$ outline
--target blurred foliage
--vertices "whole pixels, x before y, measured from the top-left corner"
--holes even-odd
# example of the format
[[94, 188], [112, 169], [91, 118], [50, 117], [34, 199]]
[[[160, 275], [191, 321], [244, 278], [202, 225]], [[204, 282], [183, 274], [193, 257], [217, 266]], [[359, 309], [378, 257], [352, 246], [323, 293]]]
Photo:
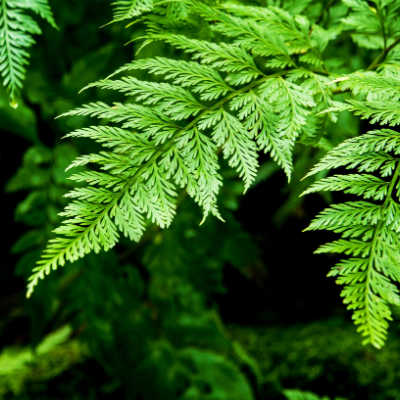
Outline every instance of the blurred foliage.
[[72, 332], [71, 327], [65, 326], [45, 337], [42, 342], [38, 344], [34, 350], [30, 348], [6, 348], [0, 355], [0, 398], [4, 398], [7, 393], [11, 392], [15, 395], [21, 394], [28, 383], [34, 381], [34, 382], [47, 381], [57, 376], [70, 368], [75, 368], [77, 363], [82, 362], [86, 356], [86, 349], [80, 342], [75, 339], [69, 339]]
[[311, 390], [321, 393], [333, 393], [349, 399], [371, 398], [378, 400], [400, 399], [400, 390], [398, 384], [399, 379], [398, 356], [400, 349], [400, 341], [398, 337], [398, 328], [393, 332], [386, 346], [382, 350], [377, 351], [361, 345], [357, 333], [352, 329], [352, 325], [337, 318], [305, 324], [299, 324], [291, 326], [261, 327], [250, 327], [230, 326], [229, 331], [257, 361], [262, 371], [265, 398], [272, 397], [286, 388], [297, 387], [306, 390]]
[[[313, 393], [309, 392], [304, 392], [297, 390], [285, 390], [284, 393], [288, 400], [330, 400], [328, 397], [324, 396], [325, 397], [320, 397], [317, 395]], [[333, 400], [344, 400], [346, 399], [340, 398], [336, 398]]]
[[[128, 398], [177, 399], [253, 399], [252, 389], [239, 368], [243, 367], [257, 378], [257, 366], [240, 345], [231, 341], [224, 329], [214, 305], [213, 296], [224, 291], [222, 269], [227, 264], [240, 270], [258, 261], [259, 251], [251, 239], [231, 215], [226, 224], [210, 219], [198, 230], [199, 215], [193, 214], [190, 202], [184, 200], [176, 223], [170, 230], [150, 232], [146, 241], [134, 247], [128, 243], [122, 245], [119, 254], [111, 252], [98, 256], [94, 255], [74, 264], [70, 268], [60, 271], [58, 279], [45, 281], [31, 301], [25, 305], [31, 319], [32, 339], [38, 342], [48, 327], [68, 320], [79, 334], [80, 340], [88, 346], [89, 352], [113, 379], [113, 387], [122, 387]], [[77, 151], [70, 145], [61, 144], [52, 150], [43, 146], [30, 147], [24, 156], [22, 165], [5, 187], [11, 192], [25, 191], [29, 194], [16, 206], [15, 219], [33, 228], [22, 236], [13, 247], [13, 251], [22, 255], [18, 263], [16, 273], [26, 277], [58, 218], [57, 214], [63, 204], [62, 197], [68, 186], [64, 169]], [[226, 193], [235, 208], [235, 190]], [[20, 392], [25, 379], [18, 386]], [[221, 237], [226, 239], [219, 243]]]

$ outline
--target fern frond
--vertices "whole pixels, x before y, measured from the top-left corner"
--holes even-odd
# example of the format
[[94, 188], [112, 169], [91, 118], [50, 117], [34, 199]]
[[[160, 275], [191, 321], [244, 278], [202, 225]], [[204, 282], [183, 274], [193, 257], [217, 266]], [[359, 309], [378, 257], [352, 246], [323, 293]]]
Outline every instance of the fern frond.
[[388, 76], [374, 72], [357, 72], [347, 76], [342, 85], [344, 89], [350, 89], [354, 95], [360, 96], [369, 100], [379, 100], [386, 99], [394, 101], [400, 99], [400, 77]]
[[256, 143], [252, 140], [252, 136], [249, 132], [238, 119], [226, 111], [218, 110], [217, 114], [214, 118], [220, 121], [215, 125], [212, 136], [216, 144], [223, 149], [223, 155], [228, 161], [229, 165], [237, 170], [239, 176], [243, 179], [246, 191], [250, 187], [256, 176], [258, 168]]
[[[330, 230], [341, 234], [342, 238], [321, 246], [316, 252], [345, 254], [352, 257], [339, 262], [329, 274], [336, 277], [338, 283], [344, 286], [342, 293], [344, 302], [353, 313], [353, 319], [358, 326], [358, 330], [365, 338], [363, 343], [369, 343], [380, 349], [384, 343], [388, 327], [388, 322], [392, 319], [390, 305], [400, 305], [400, 294], [396, 285], [400, 280], [399, 262], [400, 228], [399, 180], [400, 170], [400, 133], [387, 129], [370, 132], [364, 135], [347, 140], [329, 152], [313, 169], [308, 175], [312, 175], [323, 170], [336, 168], [342, 166], [349, 166], [363, 170], [377, 171], [381, 173], [382, 178], [369, 174], [336, 175], [322, 179], [313, 184], [304, 194], [319, 191], [331, 190], [354, 194], [373, 201], [354, 201], [331, 206], [324, 210], [312, 221], [307, 230]], [[371, 163], [367, 168], [363, 164], [363, 157]], [[386, 162], [391, 166], [385, 167]]]
[[130, 103], [114, 103], [111, 105], [101, 102], [90, 103], [66, 113], [62, 116], [87, 116], [94, 117], [114, 123], [119, 123], [123, 129], [141, 129], [142, 135], [147, 138], [153, 137], [156, 145], [160, 144], [169, 138], [175, 133], [179, 126], [176, 122], [152, 108]]
[[396, 0], [390, 0], [386, 1], [374, 0], [369, 3], [362, 0], [343, 0], [344, 4], [348, 6], [350, 12], [346, 17], [342, 19], [342, 22], [347, 29], [356, 31], [352, 35], [353, 40], [360, 46], [369, 49], [384, 49], [394, 41], [400, 31], [400, 26], [398, 22], [398, 15], [400, 6]]
[[223, 12], [219, 12], [214, 8], [206, 6], [203, 4], [198, 4], [195, 10], [206, 19], [213, 22], [211, 28], [217, 32], [233, 39], [235, 43], [250, 52], [259, 56], [267, 57], [272, 56], [280, 56], [286, 58], [286, 66], [296, 66], [290, 55], [290, 50], [280, 36], [271, 31], [266, 25], [267, 20], [262, 24], [252, 20], [235, 17]]
[[183, 35], [164, 33], [153, 28], [148, 31], [148, 41], [162, 41], [172, 45], [176, 48], [182, 50], [186, 53], [191, 55], [192, 59], [208, 65], [220, 71], [228, 73], [226, 80], [229, 84], [239, 86], [250, 82], [265, 74], [257, 67], [252, 56], [245, 50], [241, 47], [236, 45], [229, 45], [225, 43], [217, 43], [201, 40], [189, 38]]
[[29, 49], [35, 42], [33, 36], [37, 34], [41, 34], [41, 29], [37, 23], [27, 12], [34, 13], [38, 15], [54, 27], [56, 26], [49, 6], [47, 0], [1, 0], [0, 5], [0, 73], [3, 85], [8, 92], [11, 100], [11, 104], [17, 106], [16, 99], [19, 91], [22, 87], [26, 72], [26, 68], [29, 62]]
[[[323, 42], [310, 37], [310, 30], [319, 31], [306, 18], [294, 16], [278, 8], [257, 9], [235, 6], [212, 7], [193, 1], [190, 5], [191, 10], [206, 21], [211, 31], [215, 31], [222, 39], [216, 43], [164, 31], [154, 17], [145, 19], [147, 30], [145, 42], [161, 41], [184, 53], [190, 60], [157, 57], [133, 60], [107, 78], [86, 86], [123, 94], [127, 100], [115, 103], [93, 102], [64, 114], [70, 116], [84, 116], [100, 119], [100, 124], [72, 131], [67, 137], [92, 139], [104, 148], [99, 152], [78, 157], [69, 167], [80, 167], [70, 178], [80, 185], [68, 195], [70, 203], [63, 213], [64, 223], [55, 231], [56, 237], [50, 241], [29, 282], [28, 291], [29, 296], [40, 279], [51, 270], [77, 259], [92, 251], [107, 250], [116, 244], [121, 233], [133, 240], [139, 240], [147, 225], [154, 223], [163, 228], [170, 226], [176, 212], [178, 192], [184, 191], [201, 207], [204, 219], [210, 214], [222, 219], [218, 206], [218, 195], [223, 182], [219, 159], [223, 158], [243, 182], [244, 192], [252, 186], [258, 170], [258, 151], [269, 153], [290, 179], [294, 147], [299, 136], [316, 122], [312, 110], [316, 106], [315, 97], [323, 96], [329, 105], [332, 94], [317, 72], [303, 73], [282, 69], [302, 63], [301, 56], [313, 53], [319, 57], [324, 47]], [[118, 18], [123, 19], [132, 12], [138, 2], [118, 1]], [[131, 76], [140, 70], [145, 80]]]
[[379, 73], [373, 72], [362, 72], [352, 74], [346, 77], [342, 84], [343, 89], [350, 89], [355, 98], [348, 99], [346, 109], [365, 119], [370, 119], [372, 123], [380, 123], [395, 126], [400, 123], [400, 111], [398, 107], [398, 102], [400, 99], [400, 78], [398, 74], [383, 70], [384, 71]]
[[49, 4], [48, 5], [48, 0], [19, 0], [16, 4], [20, 7], [24, 9], [29, 10], [38, 15], [49, 23], [53, 28], [57, 28], [56, 21], [55, 23], [54, 17]]
[[357, 29], [366, 33], [380, 33], [380, 25], [378, 16], [375, 9], [366, 2], [359, 0], [343, 0], [344, 4], [345, 4], [351, 9], [351, 13], [346, 17], [342, 19], [342, 22], [350, 28]]
[[388, 187], [387, 181], [369, 174], [349, 174], [347, 175], [337, 175], [321, 179], [309, 187], [304, 193], [305, 194], [322, 191], [342, 191], [345, 193], [354, 194], [365, 198], [366, 199], [371, 198], [375, 200], [381, 200], [386, 196]]
[[352, 112], [356, 115], [364, 119], [369, 119], [373, 123], [379, 123], [391, 126], [395, 126], [400, 124], [400, 110], [398, 101], [384, 101], [386, 102], [378, 101], [362, 101], [352, 99], [347, 101], [349, 104], [348, 110]]
[[391, 154], [392, 153], [396, 156], [400, 154], [399, 139], [395, 131], [387, 129], [383, 129], [369, 132], [363, 135], [349, 139], [340, 144], [329, 152], [326, 155], [320, 162], [315, 165], [305, 177], [308, 177], [322, 171], [341, 167], [352, 168], [356, 168], [360, 172], [368, 172], [379, 171], [383, 177], [388, 175], [388, 173], [392, 173], [398, 159]]
[[117, 0], [112, 3], [113, 9], [113, 22], [117, 22], [131, 19], [152, 10], [154, 6], [154, 0]]
[[225, 95], [233, 90], [222, 78], [218, 72], [212, 68], [195, 62], [179, 61], [167, 58], [159, 57], [137, 60], [117, 70], [116, 73], [129, 72], [136, 70], [143, 70], [155, 75], [163, 76], [177, 86], [192, 88], [193, 93], [199, 94], [201, 100], [208, 101], [216, 100], [220, 97]]
[[[231, 14], [233, 19], [229, 20], [225, 17], [220, 20], [215, 29], [224, 34], [227, 32], [235, 38], [237, 42], [247, 46], [249, 42], [249, 34], [254, 41], [256, 32], [259, 37], [258, 43], [261, 44], [260, 39], [260, 35], [266, 41], [262, 47], [261, 54], [265, 55], [266, 48], [269, 47], [271, 52], [275, 57], [267, 62], [267, 66], [279, 68], [283, 68], [289, 66], [293, 66], [297, 63], [291, 55], [299, 55], [298, 60], [306, 64], [318, 67], [323, 67], [323, 63], [322, 54], [330, 40], [335, 37], [335, 33], [326, 31], [322, 27], [312, 24], [304, 15], [297, 15], [293, 18], [292, 10], [288, 9], [288, 11], [277, 7], [259, 7], [227, 2], [222, 4], [222, 8]], [[238, 27], [234, 28], [232, 26], [239, 18], [242, 22], [241, 32], [237, 32]], [[249, 47], [247, 48], [257, 54], [257, 49]], [[209, 18], [211, 19], [211, 10], [208, 9]]]
[[150, 106], [157, 106], [157, 110], [163, 113], [169, 117], [179, 121], [190, 117], [195, 116], [206, 108], [194, 97], [192, 93], [180, 87], [166, 83], [159, 83], [142, 81], [130, 76], [124, 77], [118, 80], [113, 80], [107, 79], [88, 85], [87, 88], [92, 87], [96, 87], [102, 89], [114, 90], [123, 93], [128, 96], [135, 96], [138, 102]]
[[[305, 88], [286, 79], [285, 73], [267, 74], [259, 71], [251, 55], [236, 44], [217, 44], [191, 39], [184, 40], [183, 36], [172, 34], [166, 38], [192, 54], [193, 62], [162, 58], [137, 60], [119, 69], [116, 74], [124, 74], [119, 78], [111, 77], [87, 86], [121, 93], [129, 97], [127, 101], [109, 105], [103, 102], [90, 103], [65, 114], [100, 118], [106, 125], [94, 125], [71, 132], [67, 137], [90, 138], [104, 147], [104, 151], [79, 157], [70, 166], [85, 169], [72, 175], [71, 179], [84, 185], [67, 194], [71, 201], [63, 213], [64, 222], [55, 232], [57, 236], [50, 241], [29, 282], [28, 291], [29, 296], [40, 279], [51, 270], [77, 259], [92, 251], [108, 250], [116, 244], [120, 233], [134, 240], [139, 240], [148, 223], [154, 223], [163, 228], [168, 227], [174, 218], [177, 201], [177, 191], [183, 189], [203, 209], [203, 219], [210, 214], [222, 219], [217, 205], [218, 195], [222, 182], [218, 158], [220, 152], [244, 183], [244, 190], [248, 189], [255, 179], [258, 168], [258, 150], [269, 152], [290, 178], [293, 148], [296, 139], [303, 128], [314, 102], [312, 94]], [[139, 69], [162, 80], [158, 82], [141, 80], [125, 74]], [[231, 77], [242, 72], [240, 87], [237, 77]]]

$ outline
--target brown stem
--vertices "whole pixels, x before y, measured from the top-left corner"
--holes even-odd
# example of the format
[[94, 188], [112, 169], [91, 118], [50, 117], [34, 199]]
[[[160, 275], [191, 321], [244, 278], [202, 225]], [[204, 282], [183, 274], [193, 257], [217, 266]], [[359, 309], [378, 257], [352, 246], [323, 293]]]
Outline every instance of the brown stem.
[[390, 51], [400, 43], [400, 37], [396, 39], [391, 45], [384, 49], [384, 51], [375, 58], [375, 59], [370, 65], [367, 69], [368, 71], [373, 70], [385, 59]]

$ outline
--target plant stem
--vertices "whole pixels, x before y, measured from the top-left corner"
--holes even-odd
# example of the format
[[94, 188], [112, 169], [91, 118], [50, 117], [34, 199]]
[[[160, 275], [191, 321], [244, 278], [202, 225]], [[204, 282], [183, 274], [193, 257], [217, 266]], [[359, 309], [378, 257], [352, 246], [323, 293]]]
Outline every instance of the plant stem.
[[399, 37], [389, 46], [383, 50], [383, 52], [377, 56], [367, 69], [368, 71], [373, 70], [385, 59], [390, 51], [400, 43], [400, 37]]

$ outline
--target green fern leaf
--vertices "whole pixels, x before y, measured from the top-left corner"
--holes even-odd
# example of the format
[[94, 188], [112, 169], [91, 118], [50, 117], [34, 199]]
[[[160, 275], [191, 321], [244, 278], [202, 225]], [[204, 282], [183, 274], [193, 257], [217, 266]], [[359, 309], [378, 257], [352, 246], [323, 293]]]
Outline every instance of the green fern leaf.
[[154, 5], [152, 0], [117, 0], [112, 3], [114, 13], [113, 14], [113, 22], [116, 22], [131, 19], [135, 17], [139, 16], [144, 13], [152, 10]]
[[17, 105], [16, 98], [19, 91], [22, 87], [26, 72], [26, 67], [29, 62], [29, 49], [35, 42], [32, 35], [41, 34], [41, 30], [39, 26], [36, 22], [27, 12], [35, 13], [44, 19], [55, 28], [56, 26], [49, 6], [47, 0], [1, 0], [0, 5], [0, 73], [3, 85], [7, 90], [10, 96], [11, 103], [15, 108]]
[[[392, 319], [390, 305], [400, 305], [400, 294], [396, 285], [400, 280], [399, 264], [400, 226], [399, 182], [400, 164], [398, 157], [400, 153], [400, 133], [384, 128], [346, 141], [326, 154], [308, 175], [312, 175], [325, 169], [331, 169], [343, 166], [352, 167], [362, 171], [378, 172], [382, 177], [366, 174], [336, 175], [316, 181], [304, 194], [318, 191], [335, 190], [360, 196], [373, 201], [353, 201], [331, 206], [324, 210], [312, 221], [307, 230], [330, 230], [341, 234], [342, 238], [321, 246], [315, 253], [336, 253], [351, 256], [334, 266], [330, 274], [336, 277], [338, 283], [344, 286], [342, 293], [344, 302], [353, 313], [353, 318], [358, 327], [358, 331], [365, 337], [364, 343], [369, 343], [378, 348], [383, 347], [388, 327], [388, 322]], [[363, 160], [370, 162], [367, 167], [363, 164]]]
[[[77, 115], [100, 119], [100, 125], [94, 125], [71, 132], [67, 137], [88, 138], [97, 142], [104, 148], [100, 152], [79, 156], [69, 168], [81, 168], [69, 177], [79, 185], [67, 195], [71, 200], [63, 214], [65, 222], [55, 231], [56, 237], [50, 241], [31, 277], [28, 287], [28, 297], [40, 279], [51, 270], [84, 256], [90, 252], [110, 249], [118, 242], [120, 233], [137, 242], [151, 222], [165, 229], [171, 224], [176, 212], [178, 192], [184, 191], [201, 207], [204, 219], [210, 214], [222, 219], [218, 206], [218, 195], [223, 182], [219, 158], [223, 158], [243, 182], [244, 192], [252, 186], [258, 171], [258, 153], [262, 151], [269, 154], [279, 164], [290, 180], [294, 145], [313, 116], [311, 110], [315, 105], [314, 96], [321, 95], [306, 82], [310, 77], [306, 74], [294, 74], [293, 70], [273, 71], [260, 66], [277, 57], [287, 57], [287, 65], [293, 65], [292, 56], [313, 51], [317, 48], [303, 34], [312, 25], [305, 19], [290, 20], [295, 17], [278, 9], [267, 9], [266, 14], [276, 30], [269, 34], [265, 22], [258, 18], [241, 18], [221, 9], [201, 5], [201, 16], [210, 22], [210, 29], [221, 32], [225, 39], [217, 43], [163, 31], [151, 17], [147, 22], [146, 42], [162, 41], [183, 52], [191, 60], [180, 60], [162, 57], [139, 59], [127, 64], [105, 79], [91, 84], [86, 87], [116, 92], [127, 96], [125, 101], [109, 104], [102, 102], [93, 102], [64, 114], [70, 116]], [[145, 73], [146, 81], [132, 76], [139, 70]], [[190, 4], [193, 10], [200, 6], [196, 1]], [[251, 46], [241, 41], [244, 36]], [[133, 2], [118, 2], [127, 5]], [[211, 10], [216, 10], [211, 19]]]

